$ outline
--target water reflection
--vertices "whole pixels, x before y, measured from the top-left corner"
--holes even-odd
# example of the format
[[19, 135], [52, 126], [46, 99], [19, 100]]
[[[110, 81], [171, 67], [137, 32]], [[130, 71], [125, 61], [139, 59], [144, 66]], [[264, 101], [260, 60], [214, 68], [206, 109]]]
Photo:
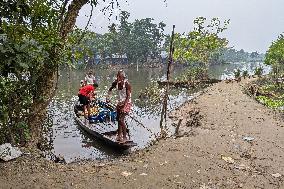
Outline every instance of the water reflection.
[[241, 71], [242, 72], [246, 70], [246, 72], [247, 70], [249, 75], [253, 75], [256, 67], [262, 67], [264, 72], [263, 73], [264, 75], [268, 74], [271, 71], [271, 67], [262, 63], [263, 62], [237, 62], [235, 63], [226, 64], [218, 65], [211, 65], [209, 69], [209, 73], [210, 77], [219, 79], [224, 80], [226, 79], [230, 79], [234, 78], [234, 72], [236, 69], [240, 69]]
[[[50, 152], [58, 156], [59, 154], [64, 157], [67, 162], [85, 159], [111, 159], [125, 154], [117, 151], [79, 129], [73, 117], [73, 105], [77, 99], [77, 95], [79, 87], [80, 80], [84, 78], [86, 71], [76, 70], [77, 71], [62, 70], [61, 76], [58, 90], [56, 96], [49, 105], [48, 116], [52, 122], [52, 126], [46, 134], [51, 146]], [[134, 103], [134, 110], [131, 115], [127, 119], [127, 124], [130, 131], [130, 138], [139, 145], [131, 150], [138, 150], [150, 144], [160, 132], [160, 104], [149, 106], [146, 98], [144, 104], [136, 101], [139, 106], [135, 106], [135, 100], [139, 95], [139, 91], [144, 88], [154, 80], [160, 79], [164, 76], [165, 70], [158, 68], [153, 68], [141, 69], [137, 72], [136, 68], [125, 70], [132, 87], [132, 96]], [[247, 69], [251, 74], [258, 64], [250, 64], [239, 63], [230, 65], [216, 65], [210, 67], [210, 76], [221, 79], [232, 77], [234, 69], [239, 68], [242, 70]], [[118, 70], [108, 70], [102, 69], [100, 70], [94, 70], [99, 86], [98, 91], [100, 98], [104, 97]], [[169, 108], [174, 109], [186, 101], [192, 98], [192, 94], [197, 91], [182, 90], [174, 91], [169, 97], [170, 101]], [[170, 134], [174, 132], [174, 128], [168, 124], [167, 131]], [[184, 69], [175, 69], [174, 74], [180, 73]], [[270, 70], [262, 65], [266, 73]], [[142, 127], [140, 123], [144, 124]]]

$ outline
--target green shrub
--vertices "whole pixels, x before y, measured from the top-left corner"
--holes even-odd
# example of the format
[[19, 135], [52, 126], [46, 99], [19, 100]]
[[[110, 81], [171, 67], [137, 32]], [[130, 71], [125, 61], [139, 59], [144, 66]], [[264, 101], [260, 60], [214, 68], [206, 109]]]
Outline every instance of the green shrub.
[[254, 71], [254, 75], [260, 76], [263, 75], [263, 70], [264, 72], [263, 67], [259, 66], [261, 67], [256, 67]]
[[264, 96], [257, 96], [256, 99], [261, 103], [271, 108], [276, 109], [284, 106], [284, 99], [280, 99], [278, 100], [272, 99], [268, 97]]
[[208, 78], [207, 69], [203, 67], [192, 67], [185, 70], [185, 71], [178, 76], [175, 80], [180, 81], [190, 81], [206, 79]]
[[241, 72], [239, 68], [235, 70], [234, 71], [234, 76], [235, 78], [239, 78], [241, 76]]
[[245, 78], [249, 76], [248, 71], [246, 69], [244, 72], [243, 70], [242, 76]]

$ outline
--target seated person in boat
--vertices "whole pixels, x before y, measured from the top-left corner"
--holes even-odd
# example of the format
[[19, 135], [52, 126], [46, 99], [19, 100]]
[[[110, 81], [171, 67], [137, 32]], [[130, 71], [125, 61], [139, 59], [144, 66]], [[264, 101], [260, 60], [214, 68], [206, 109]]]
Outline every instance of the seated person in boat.
[[[96, 89], [98, 85], [97, 84], [93, 84], [91, 85], [87, 85], [80, 88], [78, 95], [80, 103], [81, 104], [83, 105], [84, 115], [84, 116], [87, 120], [91, 114], [90, 113], [90, 104], [91, 100], [95, 94], [95, 89]], [[86, 114], [86, 109], [88, 113], [88, 115], [86, 115]]]
[[114, 88], [117, 90], [118, 102], [116, 107], [117, 113], [118, 127], [118, 131], [117, 140], [123, 142], [127, 141], [127, 132], [125, 122], [125, 116], [130, 112], [131, 108], [131, 86], [129, 82], [126, 78], [126, 75], [124, 71], [120, 70], [119, 70], [117, 74], [117, 78], [116, 79], [112, 84], [108, 92], [108, 97], [107, 95], [106, 101], [109, 102], [109, 98], [111, 94], [111, 92]]
[[91, 70], [87, 73], [89, 74], [86, 74], [85, 79], [84, 77], [85, 85], [94, 85], [92, 84], [96, 83], [96, 81], [95, 76], [94, 76], [92, 71]]

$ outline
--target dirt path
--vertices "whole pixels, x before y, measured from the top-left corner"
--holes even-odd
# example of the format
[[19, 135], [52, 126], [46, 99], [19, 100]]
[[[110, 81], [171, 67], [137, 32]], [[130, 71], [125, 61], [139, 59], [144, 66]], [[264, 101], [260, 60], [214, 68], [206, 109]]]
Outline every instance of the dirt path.
[[[170, 138], [160, 141], [155, 145], [145, 150], [126, 158], [107, 163], [101, 162], [83, 162], [66, 165], [56, 164], [40, 158], [27, 156], [8, 163], [0, 163], [0, 188], [199, 188], [203, 189], [216, 188], [244, 188], [248, 189], [259, 188], [284, 188], [284, 126], [283, 119], [270, 110], [259, 104], [242, 92], [242, 87], [247, 81], [239, 83], [229, 83], [221, 82], [207, 89], [205, 93], [192, 102], [187, 103], [171, 115], [179, 119], [182, 115], [184, 119], [179, 133], [184, 136], [176, 138]], [[186, 126], [191, 119], [189, 112], [193, 109], [198, 110], [203, 118], [199, 127]], [[253, 141], [249, 142], [244, 140], [243, 137], [254, 137]]]

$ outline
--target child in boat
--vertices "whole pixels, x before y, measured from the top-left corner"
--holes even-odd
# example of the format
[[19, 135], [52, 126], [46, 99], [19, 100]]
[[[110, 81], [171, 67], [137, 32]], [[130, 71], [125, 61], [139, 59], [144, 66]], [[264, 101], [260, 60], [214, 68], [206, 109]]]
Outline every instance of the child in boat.
[[[89, 118], [91, 114], [90, 113], [90, 104], [91, 100], [93, 97], [95, 93], [95, 89], [96, 89], [98, 85], [97, 84], [93, 84], [91, 85], [87, 85], [82, 87], [79, 91], [78, 95], [80, 103], [81, 104], [83, 105], [84, 116], [87, 120]], [[88, 113], [88, 115], [86, 115], [86, 114], [86, 109]]]
[[120, 70], [119, 70], [117, 74], [117, 78], [116, 79], [112, 84], [108, 92], [108, 97], [107, 95], [106, 101], [109, 102], [109, 98], [113, 89], [116, 88], [118, 95], [118, 102], [116, 108], [117, 112], [118, 128], [117, 140], [123, 142], [127, 141], [127, 132], [125, 122], [125, 116], [130, 112], [131, 108], [131, 86], [129, 82], [126, 78], [126, 75], [124, 71]]

